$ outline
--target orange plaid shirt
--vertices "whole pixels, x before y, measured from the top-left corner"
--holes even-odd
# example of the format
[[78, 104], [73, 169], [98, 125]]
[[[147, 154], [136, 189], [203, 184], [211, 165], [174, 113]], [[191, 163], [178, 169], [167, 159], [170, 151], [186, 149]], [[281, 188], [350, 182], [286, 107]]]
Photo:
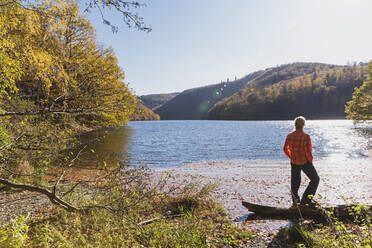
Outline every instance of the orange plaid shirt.
[[291, 162], [292, 163], [298, 165], [303, 165], [307, 163], [307, 162], [311, 162], [313, 161], [312, 150], [312, 146], [310, 136], [302, 130], [297, 129], [297, 130], [289, 134], [288, 135], [285, 141], [284, 148], [284, 153], [290, 158]]

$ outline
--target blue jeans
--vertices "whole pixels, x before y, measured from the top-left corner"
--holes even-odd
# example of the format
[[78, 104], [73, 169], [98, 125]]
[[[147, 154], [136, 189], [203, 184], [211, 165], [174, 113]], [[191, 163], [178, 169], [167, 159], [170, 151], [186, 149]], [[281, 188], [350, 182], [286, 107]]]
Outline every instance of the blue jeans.
[[[306, 164], [302, 165], [296, 165], [291, 163], [291, 187], [292, 199], [294, 203], [299, 203], [304, 204], [311, 203], [309, 196], [310, 195], [314, 196], [318, 186], [319, 182], [319, 177], [316, 170], [311, 162], [307, 162]], [[301, 170], [303, 171], [310, 180], [310, 182], [305, 191], [303, 194], [301, 201], [298, 195], [298, 191], [300, 186], [301, 180]]]

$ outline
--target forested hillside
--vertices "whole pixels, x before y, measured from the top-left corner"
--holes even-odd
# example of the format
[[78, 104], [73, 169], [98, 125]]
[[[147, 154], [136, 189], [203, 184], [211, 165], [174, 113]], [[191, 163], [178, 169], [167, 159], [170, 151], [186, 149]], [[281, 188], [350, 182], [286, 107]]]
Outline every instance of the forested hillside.
[[285, 70], [280, 70], [272, 74], [264, 80], [254, 80], [248, 87], [216, 104], [208, 113], [208, 119], [260, 120], [279, 119], [292, 119], [298, 115], [303, 115], [311, 119], [334, 118], [345, 118], [345, 103], [350, 100], [355, 87], [359, 87], [362, 83], [364, 78], [364, 68], [361, 66], [335, 66], [329, 65], [296, 63], [282, 67]]
[[202, 87], [186, 90], [176, 96], [155, 110], [156, 113], [159, 114], [162, 120], [177, 119], [181, 120], [184, 119], [205, 119], [208, 111], [216, 103], [223, 98], [228, 97], [237, 92], [241, 89], [252, 79], [259, 75], [261, 75], [262, 71], [258, 71], [235, 81], [227, 82], [222, 82], [218, 84], [210, 85]]
[[139, 99], [143, 105], [150, 109], [154, 110], [158, 108], [163, 104], [165, 103], [179, 94], [178, 92], [174, 93], [162, 94], [157, 94], [143, 95], [139, 97]]
[[311, 118], [345, 118], [345, 105], [351, 98], [354, 88], [360, 86], [364, 78], [363, 69], [360, 65], [342, 66], [319, 63], [293, 63], [270, 68], [252, 73], [238, 80], [187, 90], [179, 94], [159, 107], [155, 111], [163, 119], [235, 119], [239, 120], [252, 119], [291, 119], [296, 115], [301, 114]]

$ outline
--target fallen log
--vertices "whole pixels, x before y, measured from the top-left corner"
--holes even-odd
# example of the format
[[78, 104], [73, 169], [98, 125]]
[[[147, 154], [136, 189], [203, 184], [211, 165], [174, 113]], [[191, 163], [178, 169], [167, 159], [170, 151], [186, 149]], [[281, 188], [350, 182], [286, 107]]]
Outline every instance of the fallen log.
[[276, 207], [270, 206], [251, 203], [242, 200], [242, 205], [248, 209], [251, 212], [258, 216], [289, 217], [289, 218], [294, 217], [296, 218], [301, 217], [325, 217], [331, 213], [334, 217], [350, 218], [357, 214], [371, 214], [372, 206], [366, 206], [360, 209], [358, 205], [340, 205], [332, 207], [320, 207], [312, 208], [305, 206], [300, 205], [292, 208]]

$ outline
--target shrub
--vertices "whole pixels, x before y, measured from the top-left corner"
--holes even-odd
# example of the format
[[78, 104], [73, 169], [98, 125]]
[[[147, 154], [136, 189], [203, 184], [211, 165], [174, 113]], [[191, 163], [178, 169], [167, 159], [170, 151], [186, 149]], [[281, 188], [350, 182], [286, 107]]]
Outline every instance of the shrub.
[[358, 247], [371, 248], [372, 240], [372, 230], [371, 213], [368, 207], [361, 205], [349, 207], [349, 217], [343, 218], [336, 218], [334, 213], [331, 211], [324, 211], [327, 215], [325, 223], [316, 224], [313, 222], [308, 223], [302, 222], [298, 224], [282, 229], [279, 234], [278, 241], [281, 246], [286, 247], [313, 247], [317, 248], [326, 247], [335, 248], [348, 247], [346, 248]]

